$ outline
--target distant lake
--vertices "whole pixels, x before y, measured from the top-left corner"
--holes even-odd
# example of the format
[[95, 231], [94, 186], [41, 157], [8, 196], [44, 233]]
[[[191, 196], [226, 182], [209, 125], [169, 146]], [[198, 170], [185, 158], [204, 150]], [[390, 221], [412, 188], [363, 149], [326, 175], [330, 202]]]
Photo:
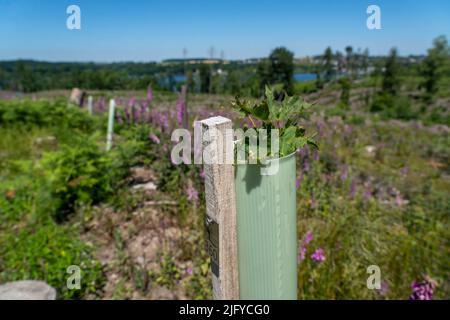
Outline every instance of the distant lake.
[[[294, 75], [294, 79], [297, 81], [301, 81], [299, 82], [306, 81], [315, 80], [317, 76], [315, 73], [297, 73], [295, 74]], [[186, 76], [184, 75], [178, 74], [180, 75], [174, 75], [173, 77], [176, 83], [177, 82], [181, 82], [186, 81]]]
[[184, 75], [174, 75], [173, 77], [176, 83], [177, 82], [183, 82], [187, 80], [187, 77]]
[[297, 81], [301, 81], [299, 82], [305, 81], [316, 80], [317, 76], [315, 73], [297, 73], [295, 74], [294, 75], [294, 79]]

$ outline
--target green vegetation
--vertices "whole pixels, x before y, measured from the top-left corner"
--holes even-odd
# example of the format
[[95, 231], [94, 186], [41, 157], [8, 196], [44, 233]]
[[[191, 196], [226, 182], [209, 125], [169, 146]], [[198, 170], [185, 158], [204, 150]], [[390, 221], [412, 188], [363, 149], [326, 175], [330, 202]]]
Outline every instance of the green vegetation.
[[[70, 87], [75, 84], [88, 89], [145, 89], [151, 83], [156, 92], [96, 91], [94, 114], [90, 115], [82, 108], [72, 107], [55, 92], [0, 96], [0, 282], [24, 279], [43, 279], [56, 288], [60, 299], [187, 298], [199, 299], [212, 298], [208, 256], [204, 248], [204, 176], [201, 167], [171, 163], [171, 131], [179, 126], [187, 104], [179, 103], [168, 78], [176, 73], [187, 74], [186, 83], [189, 89], [189, 123], [215, 115], [227, 116], [238, 127], [262, 129], [282, 128], [281, 156], [297, 151], [297, 186], [299, 245], [299, 299], [407, 299], [411, 292], [411, 283], [428, 277], [438, 282], [433, 296], [446, 300], [450, 295], [448, 264], [450, 168], [450, 79], [448, 71], [448, 44], [444, 37], [436, 39], [425, 58], [398, 56], [394, 49], [388, 57], [373, 57], [349, 46], [344, 54], [327, 49], [324, 55], [300, 64], [285, 47], [274, 50], [268, 59], [246, 63], [184, 64], [51, 64], [25, 61], [0, 63], [0, 87], [25, 91]], [[113, 150], [105, 152], [106, 117], [104, 103], [110, 97], [116, 97], [117, 109]], [[66, 286], [69, 265], [79, 265], [82, 270], [82, 290], [69, 290]], [[381, 271], [382, 290], [368, 290], [366, 284], [369, 265], [378, 265]], [[294, 83], [291, 73], [300, 70], [318, 74], [315, 80]], [[228, 94], [240, 95], [230, 106]], [[305, 132], [317, 132], [313, 139]]]

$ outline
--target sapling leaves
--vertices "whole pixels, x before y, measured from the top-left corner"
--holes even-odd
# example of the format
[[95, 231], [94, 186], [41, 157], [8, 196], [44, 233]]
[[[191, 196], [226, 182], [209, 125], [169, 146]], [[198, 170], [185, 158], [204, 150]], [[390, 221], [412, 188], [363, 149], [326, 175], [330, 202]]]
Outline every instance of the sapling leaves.
[[[255, 130], [265, 129], [269, 133], [271, 129], [279, 129], [280, 147], [280, 157], [286, 156], [305, 146], [307, 144], [317, 149], [318, 147], [312, 136], [307, 136], [305, 128], [300, 123], [301, 119], [305, 119], [306, 111], [311, 105], [297, 96], [289, 96], [285, 95], [281, 101], [276, 100], [270, 87], [266, 86], [265, 91], [265, 98], [261, 101], [242, 100], [237, 96], [232, 103], [232, 107], [246, 117], [248, 117], [253, 125]], [[254, 119], [261, 120], [261, 126], [256, 129]]]

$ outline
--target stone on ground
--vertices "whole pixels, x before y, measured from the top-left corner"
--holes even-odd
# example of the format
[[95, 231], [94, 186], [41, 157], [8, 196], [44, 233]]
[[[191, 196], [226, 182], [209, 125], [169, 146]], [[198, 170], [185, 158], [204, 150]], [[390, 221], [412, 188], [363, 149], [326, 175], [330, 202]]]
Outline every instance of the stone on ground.
[[30, 280], [25, 280], [21, 281], [10, 282], [0, 285], [0, 300], [56, 300], [56, 290], [52, 287], [42, 281]]

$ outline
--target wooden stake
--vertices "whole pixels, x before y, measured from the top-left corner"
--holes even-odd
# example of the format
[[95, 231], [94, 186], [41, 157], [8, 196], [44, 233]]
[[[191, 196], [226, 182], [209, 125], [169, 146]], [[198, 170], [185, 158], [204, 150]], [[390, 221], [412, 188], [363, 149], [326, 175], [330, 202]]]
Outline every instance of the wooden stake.
[[213, 295], [214, 299], [234, 300], [239, 298], [238, 258], [237, 243], [236, 208], [234, 176], [234, 168], [232, 163], [224, 161], [233, 155], [233, 149], [229, 147], [233, 139], [231, 120], [223, 117], [213, 117], [201, 121], [201, 129], [203, 133], [203, 150], [208, 153], [209, 159], [216, 160], [221, 157], [223, 162], [213, 161], [205, 162], [204, 167], [205, 176], [206, 218], [205, 224], [207, 232], [207, 248], [211, 258], [211, 268], [213, 281]]

